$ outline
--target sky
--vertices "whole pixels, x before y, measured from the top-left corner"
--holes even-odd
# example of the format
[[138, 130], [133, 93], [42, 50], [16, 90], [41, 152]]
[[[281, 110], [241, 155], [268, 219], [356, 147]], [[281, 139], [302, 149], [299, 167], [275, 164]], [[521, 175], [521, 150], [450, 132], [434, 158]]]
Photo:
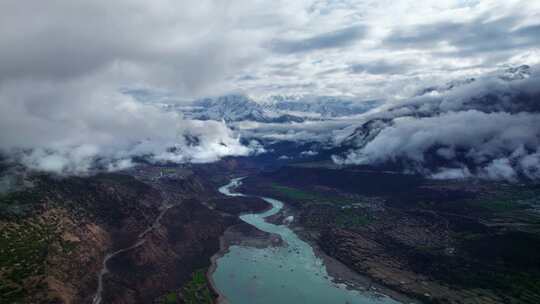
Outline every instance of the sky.
[[[240, 144], [238, 137], [221, 122], [193, 122], [142, 104], [122, 92], [134, 89], [165, 92], [180, 100], [238, 92], [256, 97], [281, 94], [340, 95], [389, 100], [409, 96], [419, 88], [450, 79], [481, 74], [507, 65], [536, 64], [540, 62], [540, 2], [527, 0], [433, 1], [378, 0], [374, 1], [248, 0], [242, 1], [103, 0], [85, 1], [55, 0], [48, 1], [7, 0], [0, 2], [0, 149], [32, 168], [63, 172], [87, 171], [93, 161], [102, 157], [115, 160], [102, 165], [113, 168], [125, 167], [133, 155], [152, 154], [158, 159], [181, 161], [212, 161], [226, 155], [248, 155], [251, 149]], [[190, 142], [189, 137], [198, 136], [202, 144], [195, 148]]]
[[180, 97], [214, 95], [236, 90], [255, 95], [267, 94], [362, 95], [368, 98], [391, 94], [405, 94], [407, 86], [413, 86], [418, 82], [466, 74], [480, 73], [504, 64], [534, 64], [540, 62], [540, 2], [527, 0], [439, 1], [380, 0], [372, 1], [337, 0], [327, 1], [212, 1], [208, 0], [188, 1], [74, 1], [60, 0], [37, 3], [25, 0], [14, 1], [6, 0], [0, 4], [1, 83], [24, 80], [60, 82], [77, 78], [89, 79], [121, 87], [140, 87], [173, 91]]

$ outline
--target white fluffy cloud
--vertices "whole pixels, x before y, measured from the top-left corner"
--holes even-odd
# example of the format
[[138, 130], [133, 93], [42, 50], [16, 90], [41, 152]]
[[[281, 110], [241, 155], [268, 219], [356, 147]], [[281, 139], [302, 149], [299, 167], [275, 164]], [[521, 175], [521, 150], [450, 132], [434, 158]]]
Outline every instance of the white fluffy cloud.
[[79, 78], [72, 80], [66, 80], [61, 83], [24, 80], [1, 86], [0, 93], [0, 136], [1, 150], [13, 160], [18, 161], [33, 169], [69, 174], [86, 172], [96, 166], [112, 170], [124, 168], [130, 164], [130, 159], [135, 156], [146, 156], [155, 161], [194, 162], [214, 161], [226, 155], [247, 155], [250, 149], [241, 145], [238, 137], [221, 122], [185, 120], [176, 113], [165, 112], [153, 106], [139, 103], [131, 97], [118, 92], [114, 86], [104, 84], [92, 77]]
[[540, 78], [537, 68], [533, 68], [531, 73], [518, 74], [509, 81], [509, 74], [491, 75], [469, 82], [455, 83], [456, 87], [442, 86], [420, 96], [389, 105], [383, 110], [363, 117], [363, 125], [357, 129], [352, 141], [348, 143], [356, 147], [341, 157], [335, 156], [336, 161], [343, 164], [379, 164], [390, 163], [399, 164], [407, 169], [430, 175], [435, 179], [477, 177], [501, 180], [514, 180], [520, 177], [535, 179], [539, 177], [540, 163], [539, 159], [540, 145], [540, 107], [538, 101], [540, 94], [540, 88], [535, 86]]
[[459, 112], [450, 112], [437, 116], [422, 118], [406, 117], [394, 119], [393, 125], [385, 128], [371, 141], [360, 150], [347, 156], [359, 163], [375, 163], [398, 158], [403, 156], [411, 160], [419, 162], [424, 161], [424, 152], [432, 147], [439, 146], [445, 147], [445, 155], [454, 149], [474, 147], [468, 153], [468, 157], [479, 163], [505, 153], [512, 152], [524, 146], [529, 149], [536, 149], [540, 144], [540, 114], [521, 113], [513, 115], [508, 113], [486, 113], [474, 110]]
[[213, 161], [225, 155], [246, 155], [250, 149], [241, 145], [237, 136], [222, 123], [183, 120], [178, 114], [164, 112], [154, 107], [142, 104], [121, 92], [124, 88], [139, 87], [170, 91], [179, 96], [189, 96], [211, 91], [219, 91], [223, 79], [254, 61], [262, 54], [261, 38], [256, 29], [238, 24], [237, 14], [254, 17], [257, 5], [220, 2], [211, 0], [179, 2], [163, 0], [153, 1], [98, 1], [84, 2], [62, 1], [37, 2], [23, 0], [0, 2], [0, 150], [11, 159], [20, 162], [33, 169], [70, 174], [84, 172], [97, 167], [113, 170], [128, 167], [132, 156], [146, 156], [156, 161], [195, 162]]

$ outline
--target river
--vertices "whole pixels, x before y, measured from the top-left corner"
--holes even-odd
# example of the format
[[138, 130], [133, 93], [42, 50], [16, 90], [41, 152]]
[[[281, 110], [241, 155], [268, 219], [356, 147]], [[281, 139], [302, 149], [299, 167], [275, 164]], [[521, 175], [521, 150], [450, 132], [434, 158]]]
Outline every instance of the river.
[[[259, 248], [240, 246], [231, 246], [226, 254], [216, 260], [216, 268], [212, 276], [215, 287], [230, 304], [297, 304], [301, 303], [318, 304], [394, 304], [399, 303], [388, 297], [371, 292], [351, 290], [346, 288], [343, 284], [336, 284], [329, 275], [323, 262], [315, 253], [312, 247], [307, 243], [300, 239], [296, 233], [285, 225], [275, 225], [267, 222], [265, 218], [277, 213], [284, 206], [280, 200], [264, 197], [260, 198], [271, 204], [272, 208], [263, 213], [240, 215], [243, 221], [254, 226], [263, 231], [280, 235], [286, 245], [277, 247]], [[229, 196], [246, 196], [232, 191], [242, 183], [242, 178], [235, 178], [228, 184], [218, 189], [223, 194]]]

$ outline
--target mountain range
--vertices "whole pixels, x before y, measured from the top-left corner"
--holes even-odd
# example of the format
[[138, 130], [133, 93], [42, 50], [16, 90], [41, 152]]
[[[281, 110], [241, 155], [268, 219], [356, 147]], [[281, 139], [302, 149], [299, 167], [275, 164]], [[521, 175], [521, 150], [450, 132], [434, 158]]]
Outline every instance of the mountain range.
[[245, 95], [232, 94], [216, 97], [196, 100], [189, 106], [169, 106], [170, 108], [183, 113], [185, 117], [194, 119], [205, 120], [215, 120], [219, 121], [223, 120], [227, 122], [250, 121], [269, 123], [282, 123], [301, 122], [309, 120], [322, 120], [356, 115], [364, 113], [380, 105], [380, 101], [372, 100], [363, 101], [351, 98], [327, 96], [286, 96], [278, 95], [272, 96], [263, 100], [257, 101]]

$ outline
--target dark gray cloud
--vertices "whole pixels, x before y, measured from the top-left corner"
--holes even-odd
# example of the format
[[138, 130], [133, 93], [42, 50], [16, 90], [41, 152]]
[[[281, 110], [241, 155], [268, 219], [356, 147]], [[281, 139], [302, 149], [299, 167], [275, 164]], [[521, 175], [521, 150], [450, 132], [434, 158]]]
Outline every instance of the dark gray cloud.
[[442, 22], [434, 24], [429, 24], [417, 26], [396, 30], [390, 34], [388, 38], [384, 39], [382, 45], [387, 47], [396, 48], [427, 49], [435, 49], [439, 43], [445, 43], [456, 48], [456, 50], [444, 52], [438, 52], [439, 55], [462, 56], [473, 56], [491, 53], [509, 52], [518, 49], [523, 49], [533, 47], [540, 45], [540, 25], [530, 25], [520, 27], [520, 17], [512, 16], [491, 20], [488, 16], [484, 16], [469, 22]]
[[245, 49], [253, 48], [256, 41], [244, 32], [241, 36], [231, 24], [226, 14], [227, 5], [216, 4], [212, 1], [205, 0], [198, 2], [179, 4], [160, 0], [153, 2], [117, 0], [112, 2], [101, 0], [79, 3], [64, 0], [36, 3], [26, 0], [16, 1], [1, 1], [0, 6], [0, 82], [28, 78], [35, 80], [60, 81], [95, 73], [109, 72], [127, 82], [135, 80], [149, 85], [172, 88], [185, 94], [195, 94], [225, 77], [228, 73], [251, 62], [257, 57], [244, 51], [233, 51], [234, 48]]
[[324, 49], [345, 47], [353, 44], [365, 36], [366, 29], [362, 26], [352, 26], [347, 28], [321, 34], [311, 37], [303, 39], [277, 40], [273, 40], [271, 47], [274, 52], [287, 54], [292, 53], [300, 53]]

